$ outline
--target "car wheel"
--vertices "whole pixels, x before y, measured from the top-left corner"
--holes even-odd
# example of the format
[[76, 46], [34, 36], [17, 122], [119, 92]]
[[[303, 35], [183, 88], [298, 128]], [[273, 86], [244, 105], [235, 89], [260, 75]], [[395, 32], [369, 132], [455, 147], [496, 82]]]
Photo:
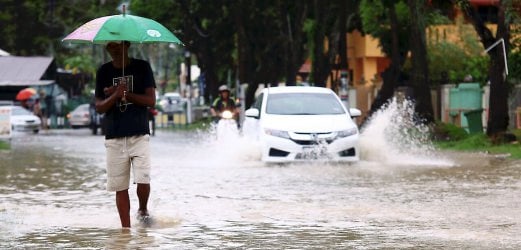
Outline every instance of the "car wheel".
[[32, 133], [36, 134], [40, 131], [37, 129], [36, 129], [32, 131], [34, 132]]

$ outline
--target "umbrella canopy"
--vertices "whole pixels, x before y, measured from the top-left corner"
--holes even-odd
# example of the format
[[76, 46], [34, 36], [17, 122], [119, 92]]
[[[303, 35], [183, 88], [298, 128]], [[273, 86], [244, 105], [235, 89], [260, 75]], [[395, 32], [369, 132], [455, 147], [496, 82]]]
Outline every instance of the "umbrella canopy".
[[16, 100], [21, 101], [29, 99], [33, 96], [37, 94], [37, 91], [33, 88], [24, 88], [18, 92], [16, 96]]
[[124, 13], [119, 15], [106, 16], [97, 18], [86, 23], [81, 26], [65, 37], [62, 41], [66, 42], [104, 44], [113, 41], [128, 41], [132, 43], [151, 43], [156, 42], [175, 43], [182, 44], [180, 40], [171, 32], [161, 24], [151, 19], [138, 16], [130, 15]]

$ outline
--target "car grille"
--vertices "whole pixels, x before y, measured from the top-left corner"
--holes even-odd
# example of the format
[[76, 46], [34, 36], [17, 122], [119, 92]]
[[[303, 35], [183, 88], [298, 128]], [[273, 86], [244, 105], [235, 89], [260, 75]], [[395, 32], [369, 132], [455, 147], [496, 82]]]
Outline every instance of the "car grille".
[[310, 139], [295, 139], [291, 138], [292, 141], [300, 145], [314, 145], [326, 143], [329, 144], [331, 143], [336, 139], [332, 137], [326, 137], [332, 133], [295, 133], [295, 134], [309, 138]]
[[327, 143], [328, 144], [332, 143], [334, 141], [333, 139], [319, 140], [296, 140], [292, 139], [292, 141], [300, 145], [316, 145], [321, 143], [322, 141]]

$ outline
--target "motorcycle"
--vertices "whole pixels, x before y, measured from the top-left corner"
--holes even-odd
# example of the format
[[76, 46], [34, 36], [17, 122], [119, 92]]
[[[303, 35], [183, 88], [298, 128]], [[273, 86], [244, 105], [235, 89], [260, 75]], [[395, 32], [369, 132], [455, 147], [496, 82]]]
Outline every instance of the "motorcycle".
[[232, 111], [228, 110], [225, 110], [219, 114], [218, 119], [216, 122], [216, 127], [217, 137], [220, 138], [224, 138], [232, 136], [238, 136], [239, 134], [239, 129], [237, 121], [236, 116]]

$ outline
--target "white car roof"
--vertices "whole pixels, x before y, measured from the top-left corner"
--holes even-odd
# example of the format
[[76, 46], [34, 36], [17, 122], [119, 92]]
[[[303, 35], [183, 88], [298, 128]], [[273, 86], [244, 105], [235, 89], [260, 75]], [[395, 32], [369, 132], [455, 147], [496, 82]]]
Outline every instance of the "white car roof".
[[279, 87], [271, 87], [263, 89], [263, 92], [268, 93], [330, 93], [333, 91], [329, 89], [322, 87], [302, 86], [283, 86]]

